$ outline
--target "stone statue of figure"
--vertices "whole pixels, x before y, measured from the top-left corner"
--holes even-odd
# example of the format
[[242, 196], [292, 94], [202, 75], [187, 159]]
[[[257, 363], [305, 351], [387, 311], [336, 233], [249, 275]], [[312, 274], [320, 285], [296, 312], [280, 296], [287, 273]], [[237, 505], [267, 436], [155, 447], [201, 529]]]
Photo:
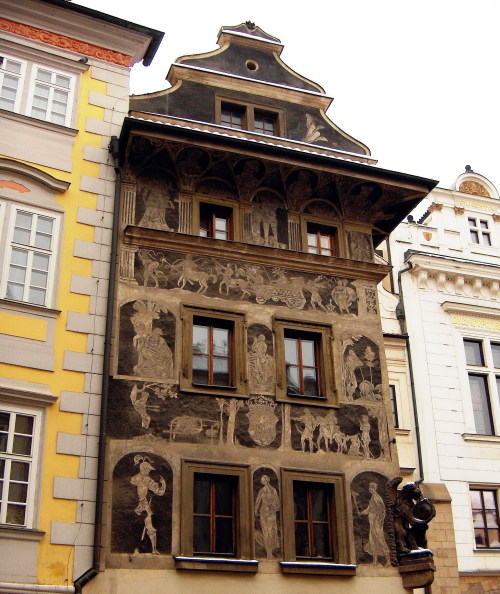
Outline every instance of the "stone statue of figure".
[[384, 499], [377, 493], [377, 483], [371, 482], [369, 485], [369, 490], [371, 497], [366, 509], [360, 512], [361, 515], [367, 515], [369, 524], [369, 536], [367, 544], [364, 546], [364, 550], [373, 557], [372, 565], [379, 565], [378, 558], [383, 556], [383, 564], [387, 565], [390, 556], [389, 549], [385, 540], [384, 529], [384, 522], [386, 513]]
[[274, 550], [280, 547], [276, 515], [280, 508], [280, 500], [276, 489], [270, 485], [270, 481], [269, 476], [264, 474], [261, 479], [262, 487], [257, 496], [255, 504], [255, 514], [259, 519], [261, 527], [262, 533], [263, 544], [266, 551], [267, 558], [272, 558]]
[[154, 468], [150, 462], [150, 459], [146, 456], [138, 455], [134, 457], [134, 465], [139, 464], [139, 473], [135, 475], [130, 479], [130, 483], [136, 487], [139, 501], [134, 511], [138, 516], [144, 516], [144, 528], [142, 534], [141, 540], [144, 540], [146, 533], [150, 540], [152, 548], [152, 554], [156, 555], [159, 554], [157, 547], [156, 530], [153, 525], [152, 520], [153, 513], [151, 507], [151, 498], [147, 499], [150, 491], [158, 496], [163, 496], [166, 490], [166, 483], [162, 476], [159, 483], [152, 479], [149, 474]]

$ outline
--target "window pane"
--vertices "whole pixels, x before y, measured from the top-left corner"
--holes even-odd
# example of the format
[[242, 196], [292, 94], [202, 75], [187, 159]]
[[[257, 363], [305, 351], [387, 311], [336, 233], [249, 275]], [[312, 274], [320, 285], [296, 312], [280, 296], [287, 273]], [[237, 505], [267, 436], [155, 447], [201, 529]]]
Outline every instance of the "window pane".
[[481, 341], [464, 340], [464, 345], [466, 360], [467, 365], [484, 366], [484, 361], [482, 345]]
[[210, 516], [203, 517], [195, 516], [193, 519], [193, 553], [210, 553]]
[[50, 256], [43, 254], [37, 253], [35, 252], [33, 256], [33, 268], [40, 271], [48, 271], [49, 268]]
[[215, 357], [213, 360], [213, 385], [226, 386], [230, 386], [230, 379], [229, 360], [226, 358], [221, 358]]
[[13, 505], [9, 504], [7, 507], [7, 514], [6, 521], [8, 524], [21, 525], [25, 525], [25, 519], [26, 507], [23, 505]]
[[8, 431], [9, 428], [10, 414], [5, 412], [0, 412], [0, 431]]
[[486, 376], [469, 374], [469, 381], [474, 417], [476, 432], [477, 434], [492, 435], [493, 433], [493, 426], [491, 416], [489, 400], [489, 396]]
[[34, 418], [30, 416], [19, 414], [16, 415], [15, 430], [14, 428], [15, 433], [19, 433], [27, 435], [33, 435], [33, 428]]
[[13, 248], [11, 254], [11, 264], [13, 264], [21, 266], [27, 266], [28, 254], [29, 253], [25, 250], [17, 249], [18, 248]]
[[0, 433], [0, 452], [6, 452], [7, 450], [7, 441], [8, 437], [6, 433]]
[[64, 125], [65, 121], [65, 116], [53, 113], [52, 113], [50, 117], [50, 121], [53, 123], [61, 125]]
[[9, 269], [9, 274], [8, 279], [13, 282], [16, 283], [24, 284], [26, 275], [26, 269], [11, 265]]
[[493, 362], [493, 366], [496, 368], [500, 369], [500, 344], [496, 343], [491, 343], [492, 356]]
[[304, 340], [304, 338], [301, 342], [302, 348], [302, 362], [304, 366], [310, 366], [315, 367], [315, 345], [314, 341], [310, 340]]
[[42, 233], [37, 232], [35, 236], [35, 239], [34, 246], [40, 249], [50, 250], [52, 237], [49, 235]]
[[13, 441], [12, 452], [16, 454], [25, 455], [31, 455], [31, 445], [32, 441], [31, 437], [15, 435]]
[[298, 340], [291, 338], [285, 338], [285, 361], [287, 364], [296, 365], [298, 364]]
[[71, 78], [57, 74], [56, 73], [56, 77], [55, 84], [62, 87], [69, 88], [70, 84], [70, 79]]
[[47, 286], [48, 275], [44, 272], [41, 272], [33, 271], [31, 277], [30, 283], [33, 287], [37, 287], [46, 288]]
[[45, 82], [51, 82], [51, 77], [52, 73], [50, 71], [39, 68], [37, 69], [37, 73], [36, 80], [37, 80]]
[[312, 518], [315, 521], [326, 521], [328, 517], [327, 506], [327, 495], [324, 488], [320, 487], [311, 487], [309, 488], [311, 500]]
[[209, 383], [208, 366], [208, 356], [202, 355], [193, 355], [192, 372], [192, 379], [193, 383], [205, 384], [205, 385]]
[[208, 354], [208, 342], [209, 328], [204, 326], [199, 326], [193, 325], [193, 352], [198, 353]]
[[13, 60], [7, 59], [5, 65], [4, 64], [4, 69], [15, 74], [20, 74], [21, 72], [21, 63]]
[[330, 547], [329, 528], [328, 524], [315, 524], [314, 527], [314, 545], [313, 552], [311, 556], [317, 558], [332, 558]]
[[296, 520], [307, 520], [307, 491], [305, 485], [299, 482], [294, 482], [293, 490], [294, 494], [294, 515]]
[[39, 305], [45, 305], [46, 291], [45, 289], [39, 289], [31, 287], [29, 291], [28, 302]]
[[317, 396], [319, 391], [318, 386], [316, 370], [314, 369], [304, 369], [303, 375], [304, 379], [304, 395], [311, 396]]
[[26, 503], [27, 499], [27, 485], [20, 483], [10, 482], [9, 486], [8, 501], [16, 503]]
[[16, 285], [12, 283], [8, 283], [7, 286], [6, 296], [8, 298], [20, 301], [24, 300], [23, 299], [23, 287], [19, 285]]
[[227, 356], [229, 353], [229, 330], [222, 328], [217, 328], [213, 327], [213, 349], [214, 355], [222, 355]]
[[471, 241], [474, 243], [478, 244], [479, 242], [479, 236], [477, 231], [473, 230], [470, 231]]
[[289, 394], [296, 395], [300, 393], [299, 370], [299, 368], [295, 366], [287, 366], [286, 372], [287, 386], [287, 393]]
[[232, 516], [233, 512], [233, 495], [235, 486], [233, 478], [220, 476], [214, 479], [215, 487], [215, 513], [218, 515], [223, 515]]
[[296, 557], [305, 557], [307, 558], [311, 556], [309, 551], [308, 540], [308, 528], [306, 523], [295, 523], [295, 539]]
[[228, 555], [234, 553], [233, 530], [233, 518], [217, 518], [215, 524], [215, 552]]
[[31, 233], [29, 229], [24, 229], [16, 227], [14, 230], [13, 239], [14, 242], [17, 243], [24, 245], [30, 245], [30, 241]]
[[201, 474], [196, 474], [194, 480], [194, 514], [210, 514], [210, 487], [211, 479], [209, 476], [205, 476]]
[[12, 461], [11, 466], [11, 471], [10, 476], [12, 480], [24, 482], [28, 482], [29, 476], [30, 464], [25, 462]]

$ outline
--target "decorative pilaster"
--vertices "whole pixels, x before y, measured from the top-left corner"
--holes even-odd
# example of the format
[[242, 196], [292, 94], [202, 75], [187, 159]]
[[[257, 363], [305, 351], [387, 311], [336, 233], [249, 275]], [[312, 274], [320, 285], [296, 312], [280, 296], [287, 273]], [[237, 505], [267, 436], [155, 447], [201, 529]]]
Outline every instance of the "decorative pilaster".
[[193, 206], [191, 198], [181, 195], [179, 199], [179, 233], [192, 234]]
[[135, 225], [135, 214], [136, 192], [136, 188], [135, 184], [129, 183], [122, 183], [121, 196], [121, 203], [122, 207], [121, 212], [121, 222], [123, 226], [131, 225]]
[[300, 224], [298, 221], [293, 221], [289, 220], [288, 223], [289, 248], [289, 249], [297, 251], [301, 251], [302, 249], [301, 235]]

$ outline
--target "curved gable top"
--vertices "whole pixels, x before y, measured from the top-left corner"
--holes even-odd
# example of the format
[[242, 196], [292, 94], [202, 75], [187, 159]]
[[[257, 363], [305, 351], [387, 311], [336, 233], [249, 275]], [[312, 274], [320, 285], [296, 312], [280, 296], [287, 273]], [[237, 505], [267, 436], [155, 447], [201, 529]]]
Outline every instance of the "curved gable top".
[[485, 177], [473, 171], [471, 167], [467, 164], [465, 172], [458, 177], [455, 183], [455, 190], [460, 192], [485, 198], [499, 199], [499, 195], [498, 191], [494, 185]]
[[316, 93], [324, 94], [322, 87], [297, 73], [283, 62], [280, 57], [283, 46], [278, 39], [268, 34], [251, 22], [246, 22], [234, 27], [221, 27], [218, 38], [219, 49], [206, 53], [182, 57], [178, 59], [177, 63], [196, 67], [202, 69], [229, 75], [248, 78], [257, 82], [272, 83], [295, 89]]
[[[41, 170], [21, 162], [10, 159], [0, 158], [0, 180], [5, 181], [5, 172], [20, 176], [40, 186], [46, 191], [53, 193], [58, 193], [63, 192], [69, 188], [70, 183], [54, 177]], [[15, 187], [7, 185], [3, 186], [24, 194], [23, 185], [17, 182], [12, 182]]]

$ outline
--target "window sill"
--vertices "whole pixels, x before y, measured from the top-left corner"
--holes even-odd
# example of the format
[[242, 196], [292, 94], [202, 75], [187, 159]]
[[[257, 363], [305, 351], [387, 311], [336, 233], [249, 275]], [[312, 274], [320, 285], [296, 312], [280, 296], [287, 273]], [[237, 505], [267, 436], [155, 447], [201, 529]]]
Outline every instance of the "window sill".
[[0, 540], [4, 539], [9, 540], [40, 541], [45, 534], [44, 531], [17, 526], [2, 524], [0, 524]]
[[339, 409], [339, 405], [333, 399], [327, 398], [319, 398], [305, 397], [307, 398], [278, 396], [276, 399], [276, 402], [281, 403], [301, 405], [306, 405], [312, 407], [330, 408]]
[[255, 560], [251, 560], [227, 558], [215, 557], [196, 557], [174, 556], [177, 569], [199, 570], [212, 571], [222, 571], [235, 572], [256, 573], [258, 570], [259, 561]]
[[74, 137], [78, 134], [78, 130], [76, 129], [35, 118], [11, 111], [0, 109], [0, 117], [21, 123], [23, 123], [33, 127], [36, 127], [72, 137]]
[[500, 553], [500, 547], [496, 547], [494, 548], [474, 548], [474, 553], [493, 553], [497, 554]]
[[467, 433], [463, 433], [462, 436], [465, 442], [470, 442], [496, 444], [500, 444], [500, 436], [494, 435], [473, 434]]
[[332, 563], [326, 562], [302, 561], [295, 561], [291, 562], [281, 561], [280, 565], [283, 573], [294, 574], [322, 575], [353, 576], [356, 574], [357, 565]]
[[55, 318], [62, 312], [60, 310], [49, 308], [45, 306], [37, 305], [25, 302], [13, 300], [6, 298], [2, 298], [4, 299], [0, 299], [0, 307], [4, 307], [17, 310], [18, 311], [24, 311], [27, 313], [37, 313], [49, 317]]

